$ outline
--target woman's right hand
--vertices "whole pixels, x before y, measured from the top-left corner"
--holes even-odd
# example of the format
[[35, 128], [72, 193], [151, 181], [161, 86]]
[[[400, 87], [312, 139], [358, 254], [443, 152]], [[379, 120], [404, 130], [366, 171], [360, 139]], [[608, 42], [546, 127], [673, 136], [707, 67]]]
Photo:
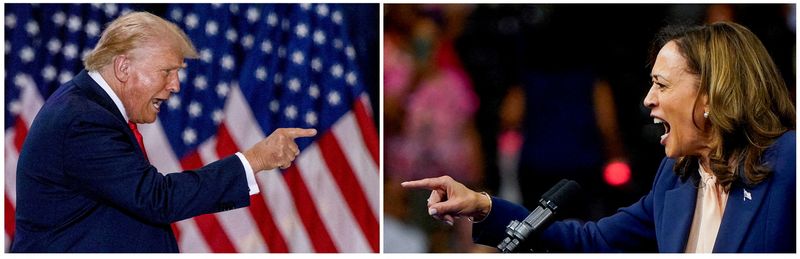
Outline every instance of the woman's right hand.
[[436, 178], [429, 178], [413, 181], [404, 182], [400, 185], [405, 188], [427, 189], [432, 191], [427, 204], [429, 214], [437, 220], [442, 220], [452, 225], [456, 218], [465, 217], [469, 217], [476, 221], [481, 221], [488, 215], [491, 209], [491, 198], [487, 195], [483, 193], [479, 193], [472, 190], [448, 176], [443, 176]]

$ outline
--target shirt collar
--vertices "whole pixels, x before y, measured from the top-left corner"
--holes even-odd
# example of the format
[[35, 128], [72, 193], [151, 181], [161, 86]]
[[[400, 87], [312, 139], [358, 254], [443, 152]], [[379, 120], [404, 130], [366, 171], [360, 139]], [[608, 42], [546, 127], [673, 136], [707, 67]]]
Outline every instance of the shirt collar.
[[88, 74], [109, 96], [115, 104], [127, 123], [129, 120], [126, 114], [126, 111], [123, 105], [121, 100], [119, 98], [111, 88], [110, 86], [104, 79], [99, 72], [95, 71], [89, 71]]

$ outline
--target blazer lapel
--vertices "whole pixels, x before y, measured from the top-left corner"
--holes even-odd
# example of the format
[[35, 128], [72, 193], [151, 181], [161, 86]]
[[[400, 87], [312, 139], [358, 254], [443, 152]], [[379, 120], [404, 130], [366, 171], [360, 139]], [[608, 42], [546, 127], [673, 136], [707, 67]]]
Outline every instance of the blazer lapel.
[[696, 200], [697, 190], [690, 179], [679, 184], [678, 188], [671, 190], [665, 192], [663, 215], [661, 218], [661, 238], [657, 238], [660, 252], [668, 252], [673, 253], [684, 252], [689, 232], [692, 222]]
[[733, 184], [731, 188], [725, 210], [716, 239], [713, 252], [737, 252], [745, 239], [745, 234], [748, 233], [751, 223], [760, 207], [768, 189], [772, 181], [770, 179], [751, 188], [744, 185], [740, 180]]

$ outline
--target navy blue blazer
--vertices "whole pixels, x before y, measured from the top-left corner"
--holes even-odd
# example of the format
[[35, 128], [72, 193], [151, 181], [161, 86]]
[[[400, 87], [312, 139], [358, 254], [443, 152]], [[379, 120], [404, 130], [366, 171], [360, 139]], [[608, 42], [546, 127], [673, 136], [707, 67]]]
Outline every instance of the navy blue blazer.
[[[549, 251], [624, 252], [684, 252], [692, 223], [696, 200], [697, 188], [692, 179], [682, 180], [673, 172], [674, 160], [665, 158], [661, 164], [650, 192], [631, 206], [619, 209], [617, 213], [594, 222], [583, 223], [576, 220], [556, 221], [533, 240], [534, 247]], [[738, 181], [732, 185], [713, 251], [718, 252], [796, 252], [796, 234], [796, 131], [789, 131], [781, 136], [765, 153], [763, 158], [773, 169], [772, 176], [755, 186], [749, 187]], [[512, 220], [523, 220], [529, 213], [525, 208], [497, 198], [492, 198], [492, 210], [484, 221], [473, 224], [473, 238], [477, 243], [495, 246], [503, 240], [506, 225]]]
[[146, 160], [131, 130], [110, 96], [83, 70], [75, 78], [61, 86], [45, 103], [35, 118], [21, 151], [17, 169], [17, 202], [15, 235], [11, 247], [11, 252], [178, 252], [178, 247], [170, 223], [203, 214], [249, 206], [249, 190], [242, 161], [234, 156], [217, 161], [199, 169], [163, 175]]

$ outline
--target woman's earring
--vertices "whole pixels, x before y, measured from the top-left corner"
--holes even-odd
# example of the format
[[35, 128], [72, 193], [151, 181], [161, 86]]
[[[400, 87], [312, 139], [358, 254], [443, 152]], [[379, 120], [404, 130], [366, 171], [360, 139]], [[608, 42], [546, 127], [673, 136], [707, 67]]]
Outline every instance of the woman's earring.
[[707, 111], [703, 113], [703, 116], [706, 120], [708, 118], [709, 114]]

